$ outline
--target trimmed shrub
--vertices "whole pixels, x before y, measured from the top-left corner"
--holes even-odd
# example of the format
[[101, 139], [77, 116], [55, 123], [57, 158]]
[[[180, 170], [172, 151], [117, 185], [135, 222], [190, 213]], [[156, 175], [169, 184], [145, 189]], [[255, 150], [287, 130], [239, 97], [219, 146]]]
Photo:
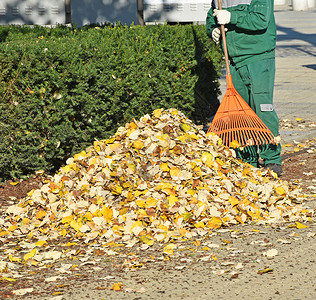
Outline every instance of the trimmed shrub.
[[60, 26], [55, 28], [16, 26], [2, 27], [0, 31], [0, 126], [0, 181], [11, 178], [19, 178], [40, 169], [52, 172], [59, 168], [67, 158], [91, 144], [94, 140], [107, 138], [115, 133], [118, 127], [158, 108], [177, 108], [198, 124], [204, 124], [210, 116], [214, 114], [218, 106], [218, 96], [219, 90], [218, 79], [222, 65], [222, 53], [219, 47], [210, 42], [202, 25], [113, 26], [90, 26], [79, 29]]

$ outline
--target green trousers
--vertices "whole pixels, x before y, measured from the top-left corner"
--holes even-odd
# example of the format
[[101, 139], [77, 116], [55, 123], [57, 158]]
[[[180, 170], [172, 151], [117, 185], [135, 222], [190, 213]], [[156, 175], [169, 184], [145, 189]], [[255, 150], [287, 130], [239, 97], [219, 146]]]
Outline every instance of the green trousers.
[[[275, 74], [275, 58], [258, 61], [238, 68], [237, 68], [232, 65], [230, 69], [234, 87], [240, 95], [249, 105], [275, 136], [279, 136], [279, 120], [273, 105], [273, 94]], [[261, 156], [265, 165], [270, 164], [281, 164], [281, 145], [267, 144], [269, 145], [253, 146], [245, 147], [243, 151], [239, 150], [237, 154], [242, 160], [247, 162], [256, 167], [258, 167], [258, 160]]]

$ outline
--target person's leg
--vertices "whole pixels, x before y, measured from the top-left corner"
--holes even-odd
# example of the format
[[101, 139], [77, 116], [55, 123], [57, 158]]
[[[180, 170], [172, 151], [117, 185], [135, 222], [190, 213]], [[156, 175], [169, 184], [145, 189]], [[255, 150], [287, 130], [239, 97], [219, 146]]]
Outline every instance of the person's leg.
[[[251, 91], [250, 98], [252, 103], [251, 107], [265, 124], [271, 131], [276, 138], [279, 134], [279, 120], [273, 105], [273, 94], [275, 74], [275, 59], [267, 59], [250, 64], [247, 66], [251, 80]], [[263, 160], [265, 165], [274, 164], [281, 165], [282, 162], [281, 157], [281, 145], [270, 144], [259, 146], [259, 155]]]
[[[250, 107], [252, 106], [251, 89], [251, 82], [248, 71], [246, 66], [241, 68], [237, 69], [232, 65], [230, 69], [231, 73], [234, 87], [240, 95]], [[255, 167], [259, 167], [258, 158], [259, 160], [258, 150], [258, 146], [248, 146], [241, 150], [237, 149], [236, 153], [239, 158]]]

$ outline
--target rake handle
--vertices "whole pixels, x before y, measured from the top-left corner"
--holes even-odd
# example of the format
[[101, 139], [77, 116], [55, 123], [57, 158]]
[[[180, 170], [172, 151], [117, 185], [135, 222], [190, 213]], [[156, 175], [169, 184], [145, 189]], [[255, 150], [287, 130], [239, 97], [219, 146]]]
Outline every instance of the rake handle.
[[[228, 55], [227, 45], [226, 38], [226, 34], [224, 25], [221, 25], [221, 31], [223, 44], [223, 48], [225, 57], [226, 71], [227, 74], [225, 75], [229, 76], [230, 74], [230, 69]], [[222, 10], [222, 5], [221, 0], [218, 0], [219, 11], [220, 10]]]

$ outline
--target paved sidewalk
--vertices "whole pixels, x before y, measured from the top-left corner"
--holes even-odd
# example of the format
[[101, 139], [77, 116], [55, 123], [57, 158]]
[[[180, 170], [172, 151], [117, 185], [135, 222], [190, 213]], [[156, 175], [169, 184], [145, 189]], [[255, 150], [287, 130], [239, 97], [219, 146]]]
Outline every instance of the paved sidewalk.
[[[277, 26], [276, 71], [274, 102], [280, 121], [285, 119], [293, 121], [297, 118], [312, 122], [316, 122], [316, 7], [307, 11], [293, 11], [289, 0], [286, 5], [279, 6], [275, 6], [275, 17]], [[309, 127], [303, 130], [280, 130], [280, 135], [284, 144], [294, 140], [299, 141], [316, 137], [316, 128]], [[226, 78], [224, 76], [220, 79], [222, 92], [221, 99], [224, 95], [226, 90]]]

